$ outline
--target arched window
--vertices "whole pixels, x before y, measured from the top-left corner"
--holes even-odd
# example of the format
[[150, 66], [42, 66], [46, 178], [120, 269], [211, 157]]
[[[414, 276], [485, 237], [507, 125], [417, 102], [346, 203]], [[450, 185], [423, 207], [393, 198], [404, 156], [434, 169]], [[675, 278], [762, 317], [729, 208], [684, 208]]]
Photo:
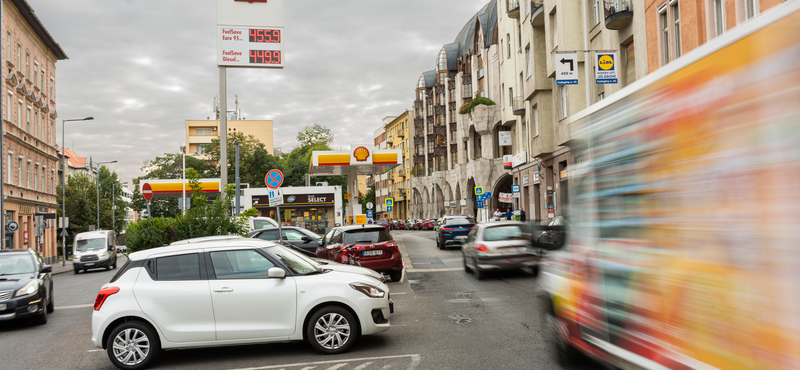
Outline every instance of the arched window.
[[425, 77], [423, 73], [418, 80], [417, 93], [417, 99], [419, 100], [423, 100], [424, 98], [424, 93], [426, 86]]
[[447, 78], [448, 74], [447, 58], [446, 49], [443, 47], [441, 50], [437, 59], [437, 64], [436, 68], [437, 74], [437, 83], [444, 84]]

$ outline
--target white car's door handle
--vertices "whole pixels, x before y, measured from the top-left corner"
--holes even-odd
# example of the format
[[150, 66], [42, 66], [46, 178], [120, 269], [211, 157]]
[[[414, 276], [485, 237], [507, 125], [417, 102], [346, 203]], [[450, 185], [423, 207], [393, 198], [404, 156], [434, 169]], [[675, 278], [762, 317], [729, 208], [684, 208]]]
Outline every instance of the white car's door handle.
[[223, 288], [212, 290], [215, 292], [232, 292], [233, 290], [232, 288], [224, 287]]

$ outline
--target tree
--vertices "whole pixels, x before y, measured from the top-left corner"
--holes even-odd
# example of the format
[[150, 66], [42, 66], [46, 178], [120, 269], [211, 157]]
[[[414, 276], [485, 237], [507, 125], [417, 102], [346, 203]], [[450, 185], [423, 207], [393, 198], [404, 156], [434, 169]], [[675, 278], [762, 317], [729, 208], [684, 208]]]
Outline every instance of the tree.
[[[237, 140], [239, 144], [240, 164], [240, 174], [241, 182], [245, 183], [249, 183], [251, 187], [264, 187], [264, 177], [269, 170], [278, 169], [280, 164], [277, 158], [268, 153], [263, 143], [262, 143], [252, 135], [246, 135], [241, 132], [232, 132], [228, 134], [227, 149], [228, 183], [235, 183], [235, 143]], [[211, 143], [206, 146], [206, 149], [211, 161], [217, 163], [221, 160], [220, 141], [218, 138], [214, 138]]]
[[362, 213], [366, 215], [367, 211], [366, 204], [370, 202], [374, 204], [375, 204], [375, 188], [374, 184], [369, 186], [369, 189], [362, 199]]
[[114, 229], [115, 232], [120, 233], [124, 224], [125, 213], [125, 209], [129, 206], [127, 202], [123, 200], [121, 187], [122, 187], [116, 172], [111, 172], [106, 166], [101, 166], [98, 170], [97, 174], [100, 185], [100, 222], [99, 229], [108, 230]]
[[[66, 201], [65, 205], [66, 211], [66, 215], [69, 219], [68, 235], [66, 241], [70, 246], [75, 235], [89, 230], [89, 225], [96, 225], [96, 185], [94, 179], [83, 173], [76, 173], [69, 176], [66, 186]], [[57, 200], [60, 205], [62, 202], [62, 184], [58, 186]], [[57, 216], [62, 217], [62, 210], [60, 206], [57, 211]]]
[[316, 123], [312, 126], [306, 126], [297, 134], [297, 139], [301, 146], [301, 147], [323, 145], [328, 146], [334, 141], [334, 136], [330, 129], [329, 129]]

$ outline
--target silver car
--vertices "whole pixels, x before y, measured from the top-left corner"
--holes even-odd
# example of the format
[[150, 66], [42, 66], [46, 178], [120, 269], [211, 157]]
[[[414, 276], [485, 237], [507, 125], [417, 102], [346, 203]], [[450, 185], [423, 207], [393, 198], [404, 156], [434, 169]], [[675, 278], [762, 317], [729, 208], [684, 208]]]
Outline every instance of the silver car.
[[502, 222], [480, 223], [468, 235], [466, 241], [462, 246], [464, 271], [473, 273], [476, 279], [482, 279], [485, 272], [518, 269], [529, 267], [533, 270], [534, 275], [538, 274], [541, 258], [531, 246], [530, 235], [525, 224], [515, 221], [500, 221]]

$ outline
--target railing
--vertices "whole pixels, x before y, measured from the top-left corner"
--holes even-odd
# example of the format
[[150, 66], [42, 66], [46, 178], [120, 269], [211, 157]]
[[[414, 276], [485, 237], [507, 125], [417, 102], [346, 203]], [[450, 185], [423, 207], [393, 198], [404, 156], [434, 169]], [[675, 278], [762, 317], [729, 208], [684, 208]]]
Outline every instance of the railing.
[[507, 5], [507, 12], [509, 17], [512, 18], [519, 18], [520, 14], [520, 7], [519, 0], [508, 0], [506, 1]]
[[402, 130], [397, 130], [396, 135], [399, 138], [404, 138], [405, 136], [406, 130], [404, 129], [400, 129]]
[[606, 28], [614, 30], [618, 30], [623, 28], [631, 23], [633, 16], [633, 10], [630, 0], [603, 0], [605, 24], [606, 22]]

